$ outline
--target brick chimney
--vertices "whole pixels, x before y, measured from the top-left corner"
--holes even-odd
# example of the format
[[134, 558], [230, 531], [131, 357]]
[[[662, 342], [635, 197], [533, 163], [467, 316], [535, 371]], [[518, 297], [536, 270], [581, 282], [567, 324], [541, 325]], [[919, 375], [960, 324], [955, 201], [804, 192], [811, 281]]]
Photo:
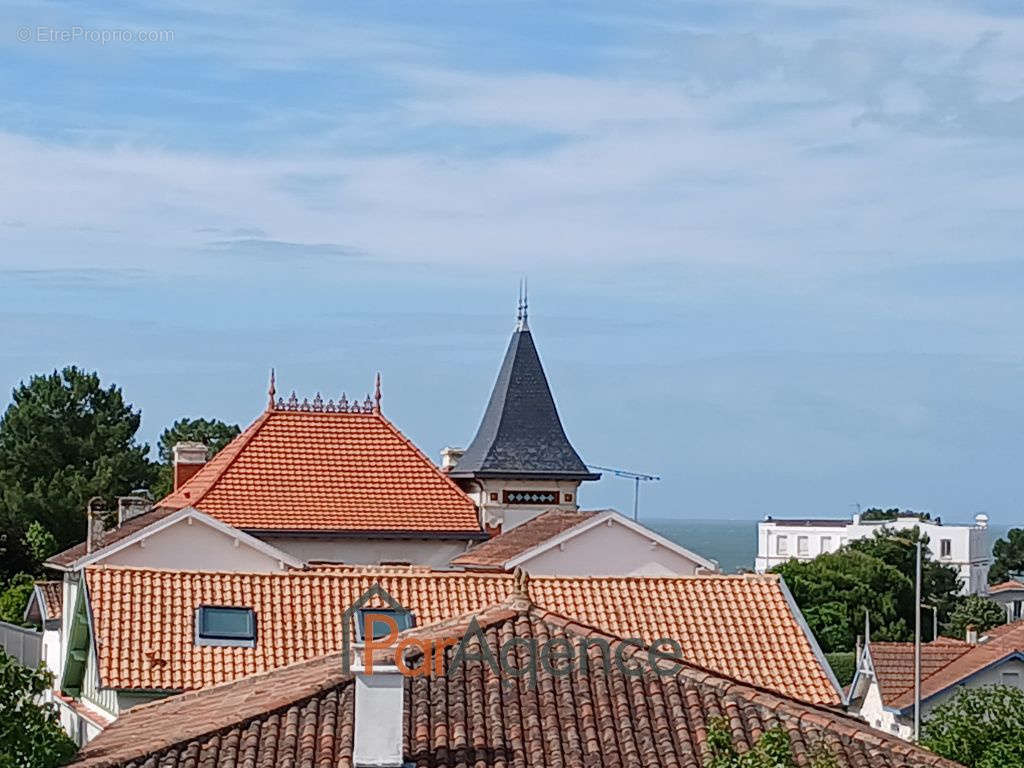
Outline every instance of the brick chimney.
[[201, 469], [207, 461], [207, 449], [204, 444], [197, 442], [181, 442], [174, 445], [173, 450], [174, 484], [174, 490], [178, 489]]

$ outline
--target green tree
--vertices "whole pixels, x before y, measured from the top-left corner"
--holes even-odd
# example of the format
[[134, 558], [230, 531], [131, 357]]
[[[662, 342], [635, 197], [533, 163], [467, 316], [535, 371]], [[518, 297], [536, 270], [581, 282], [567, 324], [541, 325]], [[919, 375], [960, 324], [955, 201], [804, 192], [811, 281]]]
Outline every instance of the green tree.
[[31, 575], [22, 573], [14, 576], [0, 593], [0, 621], [19, 625], [23, 623], [25, 609], [34, 590], [34, 581]]
[[102, 496], [112, 508], [115, 497], [149, 485], [155, 472], [147, 457], [148, 446], [135, 442], [141, 414], [126, 403], [118, 386], [102, 387], [98, 376], [72, 366], [48, 375], [39, 375], [13, 389], [13, 401], [0, 420], [0, 576], [39, 569], [27, 534], [33, 520], [52, 536], [58, 550], [82, 541], [86, 530], [85, 503], [92, 496]]
[[40, 703], [40, 697], [52, 686], [52, 675], [42, 667], [35, 670], [24, 667], [0, 648], [0, 768], [53, 768], [66, 762], [75, 754], [76, 746], [60, 726], [56, 711], [52, 704]]
[[892, 508], [884, 509], [874, 507], [864, 510], [860, 515], [861, 522], [882, 521], [894, 521], [901, 517], [915, 517], [922, 520], [930, 520], [930, 513], [919, 513], [909, 510], [902, 510], [898, 508]]
[[183, 418], [176, 421], [160, 435], [157, 445], [160, 462], [157, 479], [152, 489], [154, 498], [161, 499], [173, 490], [173, 448], [176, 443], [189, 441], [202, 443], [208, 447], [210, 457], [216, 454], [241, 432], [239, 425], [231, 425], [216, 419], [196, 418], [198, 419]]
[[1024, 768], [1024, 718], [1020, 717], [1024, 709], [1024, 691], [1006, 686], [988, 686], [977, 688], [963, 688], [950, 700], [935, 708], [922, 724], [922, 744], [936, 753], [971, 768]]
[[1024, 529], [1015, 528], [1008, 531], [1007, 539], [998, 539], [993, 546], [993, 554], [994, 560], [989, 572], [989, 584], [995, 584], [1007, 581], [1013, 574], [1024, 573]]
[[1006, 612], [1004, 608], [993, 601], [978, 595], [971, 595], [961, 597], [942, 631], [945, 636], [964, 640], [967, 626], [972, 624], [979, 633], [1006, 623]]
[[[752, 747], [741, 754], [735, 747], [727, 720], [719, 717], [709, 720], [707, 734], [708, 753], [707, 768], [796, 768], [796, 763], [793, 756], [789, 737], [784, 729], [778, 726], [766, 730]], [[825, 743], [821, 741], [810, 745], [808, 768], [838, 768], [838, 762], [835, 756]]]
[[858, 551], [843, 549], [838, 552], [823, 554], [812, 560], [803, 562], [793, 560], [771, 569], [783, 577], [813, 633], [826, 653], [853, 650], [857, 631], [863, 626], [865, 610], [870, 612], [873, 638], [880, 640], [905, 640], [910, 634], [907, 616], [914, 601], [914, 588], [909, 578], [894, 567], [877, 558]]
[[[929, 537], [922, 534], [918, 527], [897, 530], [883, 526], [870, 537], [854, 540], [848, 544], [848, 548], [876, 558], [895, 568], [913, 580], [916, 572], [916, 544], [919, 539], [922, 544], [922, 602], [937, 606], [939, 623], [944, 625], [957, 605], [963, 584], [956, 570], [933, 559], [928, 548]], [[914, 605], [912, 595], [910, 602], [902, 605], [900, 610], [909, 627], [914, 626]], [[930, 635], [930, 623], [925, 630]]]

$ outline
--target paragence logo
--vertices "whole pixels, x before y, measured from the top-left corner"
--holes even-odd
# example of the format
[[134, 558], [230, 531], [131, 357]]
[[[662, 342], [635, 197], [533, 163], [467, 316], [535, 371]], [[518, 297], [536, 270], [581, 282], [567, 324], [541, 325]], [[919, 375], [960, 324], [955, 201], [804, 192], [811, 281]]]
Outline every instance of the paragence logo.
[[[408, 613], [380, 584], [374, 584], [344, 613], [343, 644], [343, 667], [346, 672], [352, 671], [352, 650], [358, 651], [354, 669], [362, 674], [371, 675], [385, 667], [389, 673], [397, 672], [408, 677], [428, 677], [457, 676], [465, 673], [468, 662], [479, 662], [510, 686], [514, 681], [534, 687], [542, 674], [564, 677], [576, 672], [586, 675], [593, 669], [604, 672], [615, 670], [626, 677], [640, 677], [648, 670], [662, 676], [672, 676], [680, 669], [681, 647], [675, 639], [659, 638], [648, 643], [638, 638], [610, 639], [605, 637], [567, 634], [552, 626], [547, 638], [510, 636], [497, 643], [489, 641], [477, 616], [470, 616], [464, 627], [447, 634], [442, 632], [403, 632], [396, 617]], [[358, 620], [357, 634], [363, 645], [352, 646], [350, 624]], [[372, 602], [375, 607], [364, 607]]]

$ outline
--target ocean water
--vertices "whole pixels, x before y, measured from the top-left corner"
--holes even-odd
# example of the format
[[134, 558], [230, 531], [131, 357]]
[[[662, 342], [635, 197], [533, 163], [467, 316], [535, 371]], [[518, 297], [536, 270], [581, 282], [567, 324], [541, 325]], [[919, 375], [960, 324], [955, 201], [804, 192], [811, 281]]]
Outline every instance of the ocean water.
[[[740, 569], [753, 570], [757, 547], [757, 520], [735, 521], [723, 520], [641, 519], [644, 525], [686, 548], [705, 557], [716, 560], [723, 572], [733, 573]], [[1011, 526], [1003, 525], [992, 525], [989, 529], [989, 551], [997, 538], [1005, 537]]]

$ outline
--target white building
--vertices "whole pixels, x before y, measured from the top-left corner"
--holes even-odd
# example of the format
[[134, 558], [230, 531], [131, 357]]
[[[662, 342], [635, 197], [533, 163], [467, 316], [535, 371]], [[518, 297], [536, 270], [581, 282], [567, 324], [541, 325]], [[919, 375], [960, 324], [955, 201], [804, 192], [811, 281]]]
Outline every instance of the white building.
[[988, 519], [986, 515], [978, 514], [973, 525], [945, 525], [939, 520], [923, 520], [917, 517], [901, 517], [891, 520], [867, 521], [855, 514], [851, 520], [839, 519], [774, 519], [770, 516], [758, 523], [758, 549], [754, 569], [760, 573], [794, 558], [803, 561], [810, 560], [822, 554], [836, 551], [850, 541], [871, 536], [884, 527], [896, 530], [910, 529], [916, 526], [929, 538], [928, 548], [933, 559], [940, 563], [954, 567], [963, 581], [963, 594], [986, 594], [990, 550], [987, 533]]

